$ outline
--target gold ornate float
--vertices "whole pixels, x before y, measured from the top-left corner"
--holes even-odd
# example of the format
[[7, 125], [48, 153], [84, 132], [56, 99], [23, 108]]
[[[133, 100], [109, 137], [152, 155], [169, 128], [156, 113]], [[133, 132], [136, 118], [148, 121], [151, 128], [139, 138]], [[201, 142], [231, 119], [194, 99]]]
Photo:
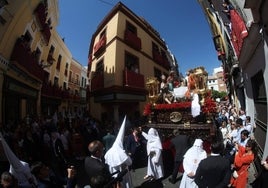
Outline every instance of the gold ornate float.
[[[213, 122], [209, 122], [207, 118], [211, 118], [211, 114], [215, 113], [216, 105], [215, 101], [211, 99], [210, 92], [207, 88], [207, 80], [208, 74], [203, 67], [198, 67], [191, 70], [191, 75], [194, 81], [194, 86], [184, 86], [186, 90], [184, 97], [176, 98], [176, 95], [174, 95], [174, 99], [171, 103], [167, 103], [163, 100], [161, 100], [162, 94], [160, 91], [160, 82], [157, 78], [153, 77], [147, 78], [146, 85], [148, 92], [148, 103], [144, 109], [144, 115], [148, 117], [148, 127], [154, 127], [160, 129], [168, 129], [171, 131], [174, 129], [180, 129], [189, 134], [201, 134], [204, 136], [210, 136], [215, 134], [215, 129]], [[196, 92], [199, 96], [199, 101], [201, 108], [201, 114], [197, 117], [193, 117], [191, 113], [191, 104], [192, 98], [187, 97], [186, 95], [187, 91], [192, 96], [192, 92]], [[208, 113], [210, 116], [207, 117]]]

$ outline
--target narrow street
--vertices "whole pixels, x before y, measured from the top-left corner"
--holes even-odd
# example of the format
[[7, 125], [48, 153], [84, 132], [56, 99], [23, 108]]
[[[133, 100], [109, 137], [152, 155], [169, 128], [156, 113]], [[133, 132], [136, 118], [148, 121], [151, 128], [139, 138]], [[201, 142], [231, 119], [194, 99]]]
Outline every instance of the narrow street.
[[[148, 187], [146, 186], [153, 188], [151, 187], [158, 188], [164, 187], [169, 188], [178, 188], [180, 181], [179, 181], [175, 184], [171, 184], [168, 180], [169, 177], [165, 177], [162, 181], [163, 182], [146, 182], [143, 178], [146, 174], [146, 172], [147, 168], [145, 167], [137, 169], [133, 172], [133, 171], [131, 172], [132, 176], [133, 184], [133, 188], [139, 188], [142, 184], [142, 187]], [[80, 161], [76, 161], [75, 164], [77, 171], [77, 188], [84, 188], [85, 184], [84, 183], [86, 180], [87, 176], [84, 170], [84, 160], [78, 160]], [[180, 173], [179, 172], [178, 177], [182, 175], [182, 173]]]
[[[137, 169], [133, 172], [131, 172], [132, 176], [133, 184], [133, 188], [145, 188], [149, 187], [152, 188], [163, 188], [161, 187], [170, 188], [179, 188], [180, 182], [180, 180], [177, 181], [176, 184], [172, 184], [168, 181], [169, 175], [168, 175], [161, 181], [151, 182], [147, 182], [142, 178], [145, 176], [147, 168], [145, 167]], [[84, 161], [82, 160], [78, 161], [76, 161], [78, 183], [77, 184], [77, 188], [84, 188], [84, 183], [87, 177], [85, 172], [84, 169], [84, 165], [83, 167]], [[250, 183], [254, 180], [254, 176], [255, 172], [254, 168], [251, 164], [251, 166], [249, 169], [249, 179], [247, 188], [249, 188], [251, 187], [249, 183]], [[179, 180], [182, 175], [182, 174], [180, 171], [178, 174], [178, 178]]]

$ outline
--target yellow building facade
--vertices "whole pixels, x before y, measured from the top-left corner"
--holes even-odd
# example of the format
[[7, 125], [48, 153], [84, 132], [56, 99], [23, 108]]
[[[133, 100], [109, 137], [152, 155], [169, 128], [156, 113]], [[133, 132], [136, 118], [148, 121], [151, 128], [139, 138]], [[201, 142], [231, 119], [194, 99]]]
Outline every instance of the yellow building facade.
[[144, 106], [147, 101], [147, 92], [145, 88], [145, 82], [148, 77], [156, 77], [160, 79], [162, 74], [168, 75], [173, 63], [168, 60], [169, 53], [166, 44], [161, 38], [158, 32], [145, 20], [137, 15], [120, 2], [107, 14], [107, 15], [99, 25], [91, 40], [89, 54], [88, 71], [90, 79], [90, 107], [92, 116], [104, 120], [111, 120], [120, 121], [123, 116], [127, 115], [130, 119], [134, 119], [142, 115]]
[[10, 122], [20, 121], [29, 116], [33, 117], [40, 116], [44, 117], [51, 116], [56, 112], [60, 112], [67, 108], [71, 100], [69, 84], [69, 73], [72, 61], [72, 55], [59, 35], [56, 30], [59, 18], [58, 0], [43, 1], [39, 0], [28, 0], [24, 1], [16, 0], [11, 1], [3, 1], [6, 3], [1, 3], [0, 12], [0, 107], [0, 122], [6, 124]]

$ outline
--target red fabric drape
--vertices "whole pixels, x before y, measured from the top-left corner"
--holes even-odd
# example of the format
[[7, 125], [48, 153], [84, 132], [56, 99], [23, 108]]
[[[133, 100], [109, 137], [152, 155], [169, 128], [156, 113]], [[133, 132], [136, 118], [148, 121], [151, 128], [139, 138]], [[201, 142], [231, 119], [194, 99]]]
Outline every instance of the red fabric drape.
[[230, 10], [230, 14], [231, 20], [230, 19], [232, 26], [232, 32], [231, 30], [232, 42], [233, 46], [234, 46], [237, 57], [241, 56], [240, 55], [240, 52], [242, 47], [244, 38], [245, 38], [248, 36], [248, 32], [245, 24], [243, 20], [236, 10]]

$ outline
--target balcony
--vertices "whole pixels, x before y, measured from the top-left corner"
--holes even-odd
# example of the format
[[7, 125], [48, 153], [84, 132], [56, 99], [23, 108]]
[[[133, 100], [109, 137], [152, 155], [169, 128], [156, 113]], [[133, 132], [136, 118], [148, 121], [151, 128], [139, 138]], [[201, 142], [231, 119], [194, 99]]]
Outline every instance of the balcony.
[[95, 45], [93, 49], [94, 51], [94, 56], [98, 56], [101, 52], [103, 52], [106, 46], [106, 36], [105, 35], [100, 38], [100, 39]]
[[141, 50], [141, 40], [140, 38], [136, 36], [137, 35], [128, 30], [125, 30], [125, 34], [124, 39], [127, 44], [137, 50]]
[[69, 82], [75, 84], [76, 85], [80, 85], [80, 83], [79, 79], [75, 78], [69, 78]]
[[144, 75], [142, 75], [130, 70], [124, 70], [123, 73], [123, 85], [128, 87], [139, 88], [143, 88], [145, 87], [144, 80]]
[[33, 54], [28, 46], [23, 39], [19, 38], [16, 42], [11, 55], [10, 61], [11, 63], [15, 63], [21, 67], [28, 73], [32, 75], [41, 80], [43, 80], [44, 74], [44, 72], [41, 66], [39, 65], [37, 60]]
[[50, 81], [49, 83], [43, 82], [42, 88], [41, 91], [42, 95], [45, 96], [56, 98], [62, 98], [63, 96], [63, 92], [61, 88], [55, 85], [52, 85]]
[[92, 78], [91, 83], [91, 91], [93, 91], [104, 88], [104, 75], [103, 73], [99, 73], [97, 74]]
[[51, 36], [50, 28], [49, 24], [46, 23], [47, 15], [46, 10], [46, 6], [42, 3], [40, 3], [37, 7], [34, 12], [41, 28], [41, 31], [44, 38], [47, 44], [48, 44]]
[[46, 16], [47, 18], [46, 13], [46, 8], [44, 4], [45, 3], [39, 3], [34, 12], [39, 23], [42, 28], [46, 23]]
[[51, 36], [50, 26], [47, 24], [46, 23], [41, 31], [44, 38], [47, 44], [48, 44]]
[[170, 65], [167, 59], [162, 56], [159, 52], [155, 51], [153, 51], [153, 58], [155, 62], [156, 60], [156, 63], [167, 69], [170, 69]]

